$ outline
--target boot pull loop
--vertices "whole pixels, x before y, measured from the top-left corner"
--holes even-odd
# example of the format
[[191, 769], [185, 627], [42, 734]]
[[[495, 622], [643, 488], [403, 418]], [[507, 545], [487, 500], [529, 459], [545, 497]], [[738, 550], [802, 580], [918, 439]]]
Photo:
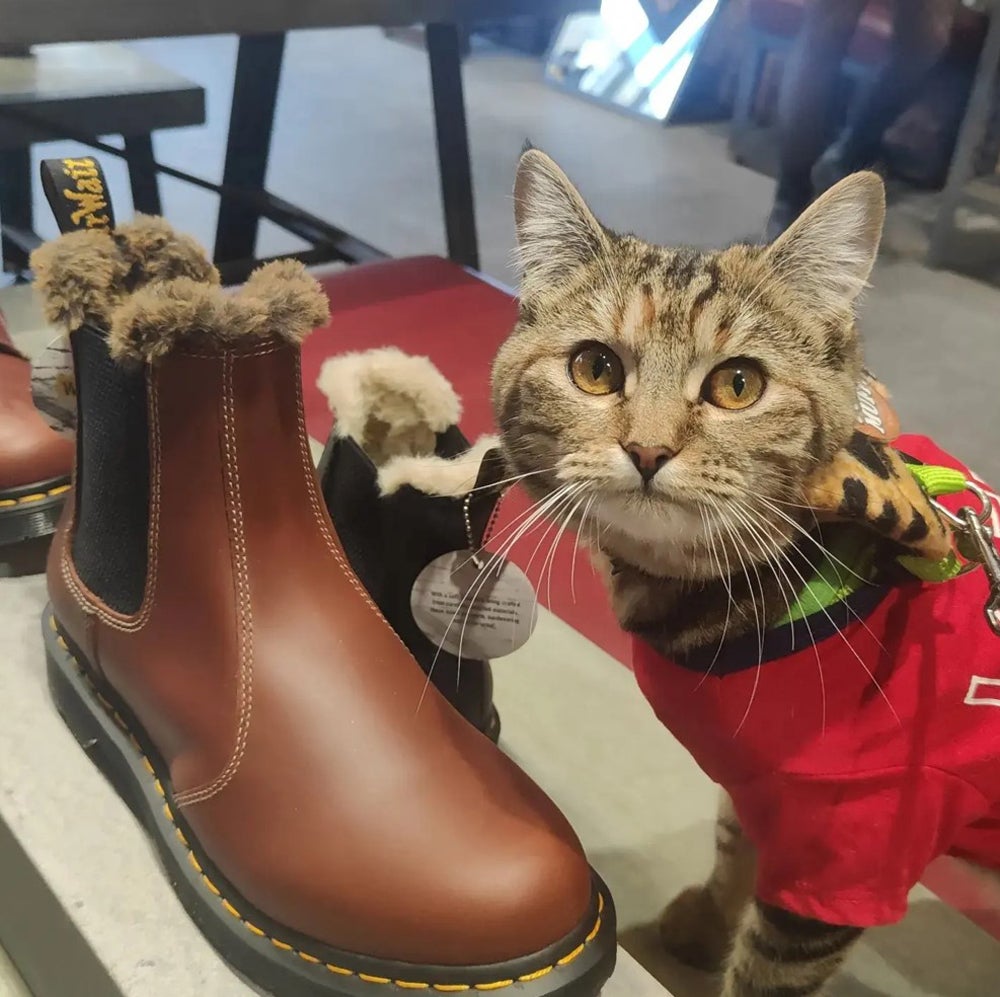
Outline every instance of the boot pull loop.
[[100, 165], [94, 157], [50, 159], [41, 161], [40, 170], [43, 191], [53, 212], [61, 233], [85, 230], [101, 230], [111, 232], [114, 228], [114, 214], [107, 183]]

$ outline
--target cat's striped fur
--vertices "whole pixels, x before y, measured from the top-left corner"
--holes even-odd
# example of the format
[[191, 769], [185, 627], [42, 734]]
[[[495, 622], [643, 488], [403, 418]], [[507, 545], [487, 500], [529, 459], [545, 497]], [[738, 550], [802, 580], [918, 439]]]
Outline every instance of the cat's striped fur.
[[[618, 620], [669, 653], [766, 626], [784, 614], [795, 541], [807, 514], [796, 503], [810, 474], [838, 454], [852, 436], [855, 386], [862, 364], [852, 308], [874, 262], [885, 206], [880, 180], [861, 173], [832, 189], [773, 247], [737, 246], [718, 252], [662, 248], [603, 228], [554, 161], [533, 148], [523, 154], [514, 195], [522, 277], [520, 320], [494, 362], [493, 399], [507, 460], [537, 499], [567, 490], [549, 509], [588, 537], [582, 518], [596, 525], [595, 555], [604, 566]], [[754, 855], [726, 801], [718, 818], [716, 867], [705, 885], [680, 894], [663, 915], [664, 943], [679, 956], [702, 967], [725, 962], [725, 997], [801, 997], [819, 992], [860, 931], [810, 920], [752, 901]], [[721, 412], [699, 401], [699, 388], [717, 363], [749, 354], [768, 372], [767, 392], [747, 413]], [[610, 346], [623, 361], [625, 385], [612, 396], [595, 396], [576, 389], [568, 374], [569, 358], [588, 340]], [[631, 442], [668, 448], [671, 472], [641, 486], [626, 449]], [[571, 497], [589, 495], [585, 506]]]

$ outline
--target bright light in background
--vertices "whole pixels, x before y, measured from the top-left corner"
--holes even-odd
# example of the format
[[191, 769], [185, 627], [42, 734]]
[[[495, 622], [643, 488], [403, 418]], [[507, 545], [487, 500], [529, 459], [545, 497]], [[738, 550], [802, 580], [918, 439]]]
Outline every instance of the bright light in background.
[[[664, 59], [662, 64], [667, 65], [678, 53], [684, 53], [669, 70], [661, 81], [651, 90], [648, 101], [649, 110], [658, 118], [666, 118], [670, 111], [693, 60], [693, 46], [717, 7], [719, 0], [702, 0], [663, 45], [660, 50], [670, 49], [670, 58]], [[640, 67], [636, 67], [636, 74], [638, 77]]]
[[664, 121], [668, 120], [688, 77], [696, 71], [695, 56], [709, 23], [719, 6], [719, 0], [700, 0], [682, 5], [688, 16], [662, 41], [655, 33], [640, 0], [602, 0], [599, 13], [570, 15], [565, 20], [550, 52], [546, 73], [550, 80], [603, 103]]
[[717, 7], [719, 0], [703, 0], [698, 5], [668, 38], [659, 46], [650, 51], [635, 67], [634, 76], [641, 85], [648, 86], [657, 78], [682, 51], [694, 41], [705, 26]]
[[651, 113], [656, 117], [661, 119], [666, 117], [671, 109], [693, 59], [693, 52], [688, 52], [676, 61], [674, 65], [659, 84], [651, 91], [647, 102]]
[[607, 27], [608, 33], [623, 51], [628, 49], [648, 27], [648, 18], [637, 0], [602, 0], [600, 15]]
[[592, 68], [603, 69], [612, 61], [617, 53], [613, 50], [604, 39], [589, 39], [581, 45], [577, 62], [578, 66], [582, 69], [588, 69]]

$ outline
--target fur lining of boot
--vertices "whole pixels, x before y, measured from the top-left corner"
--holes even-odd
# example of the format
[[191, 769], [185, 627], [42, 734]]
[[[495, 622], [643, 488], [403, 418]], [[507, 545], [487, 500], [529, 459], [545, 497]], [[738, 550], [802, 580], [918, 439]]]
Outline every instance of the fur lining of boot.
[[458, 422], [463, 407], [451, 384], [426, 356], [409, 356], [393, 346], [362, 352], [345, 354], [327, 359], [322, 365], [317, 383], [336, 418], [336, 434], [355, 439], [376, 466], [381, 466], [391, 457], [403, 455], [416, 456], [434, 454], [437, 434]]
[[139, 215], [133, 221], [113, 231], [83, 230], [64, 234], [36, 249], [31, 255], [31, 266], [36, 276], [36, 286], [48, 320], [70, 331], [86, 323], [106, 330], [114, 311], [131, 293], [148, 283], [184, 277], [200, 283], [218, 285], [219, 275], [195, 240], [188, 236], [176, 233], [163, 218]]
[[488, 452], [500, 446], [499, 438], [494, 435], [483, 435], [465, 453], [450, 459], [435, 455], [417, 456], [402, 455], [390, 458], [378, 471], [378, 483], [381, 494], [389, 495], [408, 485], [428, 495], [461, 498], [468, 494], [476, 485], [482, 463]]
[[323, 363], [317, 382], [336, 418], [335, 434], [354, 439], [378, 469], [378, 481], [382, 494], [391, 494], [407, 484], [433, 496], [462, 497], [474, 487], [484, 455], [499, 444], [495, 436], [482, 437], [468, 451], [452, 459], [436, 456], [437, 435], [459, 422], [463, 406], [452, 385], [427, 357], [408, 355], [394, 346], [332, 357]]
[[179, 345], [224, 348], [247, 339], [280, 338], [297, 345], [315, 328], [329, 320], [328, 302], [320, 287], [299, 261], [277, 260], [260, 267], [236, 293], [228, 293], [213, 283], [201, 283], [188, 277], [149, 284], [128, 298], [112, 315], [108, 339], [110, 355], [116, 359], [153, 363]]

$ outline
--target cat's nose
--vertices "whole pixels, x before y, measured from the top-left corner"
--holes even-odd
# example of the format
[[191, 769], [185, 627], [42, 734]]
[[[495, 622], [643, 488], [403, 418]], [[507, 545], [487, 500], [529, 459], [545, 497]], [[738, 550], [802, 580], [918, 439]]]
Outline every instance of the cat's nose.
[[676, 451], [663, 446], [646, 446], [635, 443], [628, 443], [623, 446], [642, 478], [647, 485], [663, 466], [675, 455]]

